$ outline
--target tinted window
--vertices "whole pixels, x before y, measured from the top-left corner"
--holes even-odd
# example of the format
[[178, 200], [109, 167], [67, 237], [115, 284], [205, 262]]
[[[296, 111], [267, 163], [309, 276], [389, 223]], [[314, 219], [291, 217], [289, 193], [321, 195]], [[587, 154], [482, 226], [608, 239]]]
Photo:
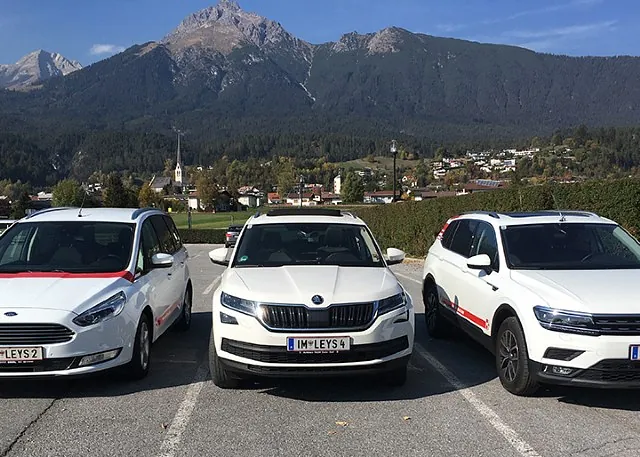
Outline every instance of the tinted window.
[[150, 220], [147, 220], [143, 223], [141, 237], [141, 245], [138, 253], [137, 270], [139, 272], [145, 272], [151, 270], [151, 258], [157, 253], [161, 252], [160, 243]]
[[160, 242], [160, 246], [163, 253], [174, 254], [177, 250], [174, 240], [174, 238], [169, 229], [165, 221], [164, 217], [160, 216], [153, 216], [149, 218], [154, 228]]
[[441, 242], [444, 248], [449, 249], [454, 235], [460, 221], [452, 221], [446, 229], [442, 237], [442, 238]]
[[470, 256], [485, 254], [488, 255], [492, 262], [492, 268], [497, 271], [499, 270], [499, 256], [497, 240], [495, 231], [489, 223], [481, 221], [478, 224], [473, 238]]
[[178, 251], [183, 245], [179, 232], [172, 218], [168, 216], [164, 216], [165, 221], [169, 228], [171, 234], [173, 238], [175, 247]]
[[382, 256], [376, 247], [373, 238], [367, 228], [360, 225], [305, 223], [288, 223], [282, 224], [254, 225], [245, 229], [244, 235], [240, 238], [233, 266], [240, 267], [299, 265], [379, 266], [383, 266]]
[[558, 223], [556, 224], [537, 224], [509, 226], [503, 230], [503, 240], [508, 261], [512, 268], [531, 269], [640, 269], [640, 244], [619, 226], [614, 224], [570, 223]]
[[469, 257], [472, 244], [474, 237], [474, 233], [478, 225], [478, 221], [469, 219], [464, 219], [459, 221], [458, 227], [452, 240], [450, 250], [467, 258]]
[[79, 222], [30, 222], [17, 224], [0, 237], [0, 272], [41, 271], [61, 271], [83, 273], [116, 272], [125, 270], [129, 263], [133, 244], [134, 225], [122, 223]]

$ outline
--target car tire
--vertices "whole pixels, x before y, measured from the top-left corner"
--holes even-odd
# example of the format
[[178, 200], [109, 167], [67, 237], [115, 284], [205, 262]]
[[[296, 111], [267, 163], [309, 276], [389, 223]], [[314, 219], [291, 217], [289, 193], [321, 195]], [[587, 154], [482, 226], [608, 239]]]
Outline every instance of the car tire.
[[210, 372], [213, 384], [222, 389], [232, 389], [238, 387], [239, 383], [239, 379], [232, 377], [230, 372], [223, 366], [217, 354], [213, 333], [211, 332], [209, 351], [209, 364]]
[[152, 334], [151, 320], [147, 314], [143, 313], [138, 324], [134, 342], [132, 358], [130, 362], [124, 366], [123, 373], [128, 380], [137, 380], [145, 378], [150, 370], [151, 360]]
[[425, 309], [425, 322], [429, 335], [434, 338], [439, 339], [448, 337], [451, 333], [451, 328], [452, 324], [442, 315], [442, 305], [440, 305], [437, 287], [435, 283], [425, 283], [423, 293], [423, 301]]
[[517, 318], [515, 317], [509, 317], [503, 321], [499, 328], [495, 344], [496, 362], [496, 366], [499, 378], [504, 388], [509, 392], [518, 396], [529, 396], [534, 394], [538, 390], [539, 385], [533, 377], [529, 365], [529, 360], [527, 347], [523, 330]]
[[407, 374], [408, 368], [406, 364], [404, 366], [396, 368], [386, 373], [385, 374], [385, 384], [390, 387], [401, 387], [405, 385], [407, 380]]
[[191, 326], [192, 318], [192, 310], [193, 294], [191, 288], [187, 288], [184, 299], [181, 315], [176, 322], [175, 329], [178, 331], [185, 332], [189, 330]]

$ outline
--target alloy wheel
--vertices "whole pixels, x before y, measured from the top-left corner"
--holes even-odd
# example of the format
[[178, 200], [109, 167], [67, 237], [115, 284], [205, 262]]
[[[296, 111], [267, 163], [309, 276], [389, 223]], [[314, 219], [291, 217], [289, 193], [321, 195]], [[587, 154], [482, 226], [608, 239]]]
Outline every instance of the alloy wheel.
[[143, 370], [146, 369], [149, 363], [150, 347], [150, 342], [148, 325], [145, 319], [141, 323], [139, 346], [140, 346], [140, 365]]
[[500, 368], [503, 374], [503, 378], [509, 382], [514, 382], [517, 376], [520, 356], [518, 344], [516, 337], [512, 331], [507, 329], [503, 333], [500, 340]]

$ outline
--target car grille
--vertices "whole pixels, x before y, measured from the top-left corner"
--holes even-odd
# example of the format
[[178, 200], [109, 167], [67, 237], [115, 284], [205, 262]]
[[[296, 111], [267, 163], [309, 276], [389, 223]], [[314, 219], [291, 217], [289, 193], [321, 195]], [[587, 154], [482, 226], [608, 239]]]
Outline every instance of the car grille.
[[56, 371], [61, 371], [69, 369], [74, 365], [75, 367], [81, 358], [61, 358], [59, 359], [46, 359], [42, 361], [29, 363], [0, 363], [0, 373], [32, 373]]
[[593, 318], [595, 326], [599, 331], [601, 335], [619, 335], [640, 336], [640, 315], [594, 315]]
[[387, 357], [409, 348], [408, 338], [404, 336], [390, 341], [378, 343], [352, 346], [350, 351], [330, 353], [307, 353], [289, 352], [285, 346], [264, 346], [224, 339], [222, 341], [222, 351], [241, 357], [265, 363], [282, 364], [312, 364], [335, 363], [348, 363], [369, 361]]
[[0, 324], [0, 345], [42, 345], [68, 342], [73, 338], [74, 332], [64, 326], [56, 324], [6, 324]]
[[372, 322], [375, 308], [373, 303], [365, 303], [361, 304], [335, 305], [329, 308], [319, 310], [311, 309], [301, 306], [264, 305], [262, 317], [263, 323], [272, 330], [324, 331], [331, 331], [337, 329], [360, 329], [368, 327]]
[[578, 374], [577, 378], [582, 380], [615, 383], [640, 383], [640, 362], [625, 360], [619, 360], [611, 359], [601, 361], [588, 369], [583, 371]]

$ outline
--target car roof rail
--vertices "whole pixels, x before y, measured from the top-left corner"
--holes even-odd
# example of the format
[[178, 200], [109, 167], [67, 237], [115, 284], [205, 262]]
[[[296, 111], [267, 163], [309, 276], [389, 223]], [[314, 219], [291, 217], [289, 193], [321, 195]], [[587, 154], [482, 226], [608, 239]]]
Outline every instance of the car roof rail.
[[157, 211], [162, 212], [156, 208], [152, 207], [146, 207], [144, 208], [140, 208], [135, 210], [132, 214], [131, 219], [134, 220], [146, 212]]
[[40, 210], [34, 212], [24, 217], [24, 219], [30, 219], [36, 216], [38, 216], [47, 213], [64, 210], [77, 209], [79, 209], [75, 207], [55, 207], [51, 208], [47, 208]]
[[564, 216], [587, 217], [602, 218], [598, 214], [589, 211], [569, 210], [537, 210], [539, 211], [521, 212], [513, 212], [505, 213], [506, 216], [517, 218], [535, 217], [554, 216], [560, 217]]
[[281, 209], [274, 209], [267, 212], [267, 216], [273, 217], [274, 216], [323, 216], [338, 217], [342, 217], [342, 214], [340, 210], [328, 209], [303, 209], [283, 208]]
[[483, 211], [480, 210], [476, 211], [471, 211], [462, 213], [462, 215], [485, 215], [489, 216], [493, 218], [500, 219], [500, 214], [496, 212], [492, 211]]

